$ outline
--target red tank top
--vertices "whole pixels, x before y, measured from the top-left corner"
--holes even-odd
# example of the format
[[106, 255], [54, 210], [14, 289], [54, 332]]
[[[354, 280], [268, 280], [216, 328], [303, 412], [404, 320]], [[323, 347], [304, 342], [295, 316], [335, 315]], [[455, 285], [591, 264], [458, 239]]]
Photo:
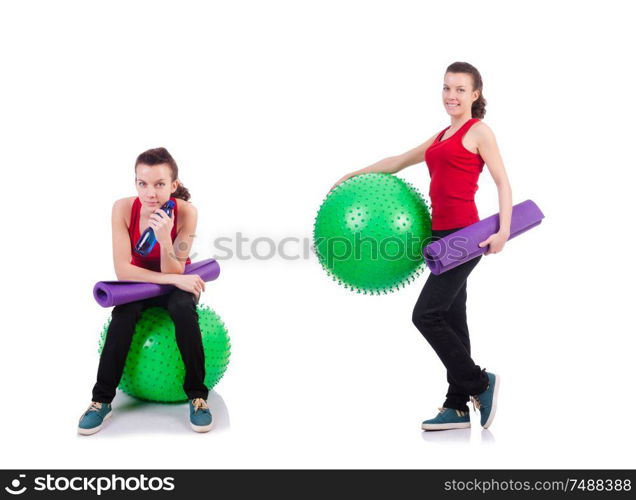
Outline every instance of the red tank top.
[[[133, 250], [140, 236], [140, 228], [139, 230], [141, 203], [138, 197], [134, 200], [131, 211], [129, 231], [131, 246], [131, 252], [132, 258], [130, 264], [157, 272], [161, 272], [161, 248], [159, 242], [155, 244], [151, 252], [145, 256], [141, 256]], [[173, 197], [170, 198], [175, 204], [173, 211], [173, 217], [174, 221], [171, 233], [171, 238], [174, 243], [177, 233], [178, 209], [177, 200]], [[185, 264], [191, 264], [189, 256]]]
[[478, 186], [477, 182], [484, 165], [484, 161], [479, 154], [468, 151], [462, 144], [463, 137], [473, 124], [477, 123], [479, 119], [473, 118], [468, 121], [450, 137], [442, 141], [440, 139], [450, 126], [442, 131], [425, 153], [425, 158], [431, 178], [429, 194], [432, 206], [432, 230], [452, 229], [467, 226], [480, 220], [474, 198]]

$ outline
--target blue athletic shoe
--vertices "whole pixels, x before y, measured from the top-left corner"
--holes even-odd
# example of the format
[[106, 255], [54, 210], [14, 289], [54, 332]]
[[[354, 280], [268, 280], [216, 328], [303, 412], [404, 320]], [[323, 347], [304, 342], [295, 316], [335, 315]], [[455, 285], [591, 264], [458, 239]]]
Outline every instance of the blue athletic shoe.
[[190, 421], [192, 429], [197, 432], [208, 432], [212, 426], [212, 415], [206, 401], [202, 398], [197, 398], [190, 401]]
[[110, 403], [92, 402], [80, 419], [78, 429], [79, 434], [84, 435], [90, 435], [96, 433], [102, 428], [104, 421], [112, 415], [112, 407]]
[[481, 424], [484, 429], [487, 429], [491, 424], [495, 416], [497, 405], [497, 399], [500, 382], [500, 377], [486, 371], [489, 381], [489, 385], [485, 391], [475, 396], [470, 396], [474, 409], [479, 409], [481, 416]]
[[464, 411], [441, 407], [443, 408], [439, 408], [439, 413], [435, 418], [427, 420], [422, 423], [422, 430], [442, 430], [455, 429], [470, 428], [470, 417], [468, 411]]

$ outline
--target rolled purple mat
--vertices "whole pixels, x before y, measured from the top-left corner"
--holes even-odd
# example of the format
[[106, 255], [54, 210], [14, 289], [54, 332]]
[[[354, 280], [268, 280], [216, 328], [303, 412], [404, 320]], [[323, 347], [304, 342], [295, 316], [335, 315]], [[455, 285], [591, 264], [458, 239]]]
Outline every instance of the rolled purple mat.
[[[485, 240], [491, 235], [499, 231], [499, 215], [498, 213], [459, 230], [429, 244], [423, 250], [425, 260], [432, 273], [438, 275], [443, 273], [486, 252], [489, 246], [479, 247], [479, 243]], [[512, 214], [509, 240], [516, 237], [541, 223], [544, 215], [536, 204], [531, 200], [527, 200], [512, 207]]]
[[[135, 301], [158, 296], [166, 294], [172, 291], [175, 287], [174, 285], [165, 285], [143, 282], [119, 281], [101, 281], [96, 283], [93, 289], [93, 295], [98, 304], [104, 307], [110, 307]], [[186, 264], [184, 274], [197, 274], [206, 282], [215, 280], [220, 275], [220, 267], [218, 263], [215, 259], [208, 259], [187, 265]]]

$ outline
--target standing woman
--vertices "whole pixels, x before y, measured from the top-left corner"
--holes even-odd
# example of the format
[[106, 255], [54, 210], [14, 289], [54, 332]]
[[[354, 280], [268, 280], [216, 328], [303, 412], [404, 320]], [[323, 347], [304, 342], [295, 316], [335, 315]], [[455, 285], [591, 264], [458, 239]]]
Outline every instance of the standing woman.
[[[480, 220], [474, 198], [480, 173], [486, 163], [498, 190], [500, 225], [499, 231], [480, 243], [480, 247], [490, 246], [484, 254], [500, 253], [509, 237], [512, 208], [511, 189], [493, 132], [481, 119], [485, 114], [486, 101], [483, 96], [482, 77], [476, 68], [466, 62], [455, 62], [448, 67], [445, 74], [442, 97], [444, 107], [450, 118], [450, 126], [439, 132], [417, 147], [398, 156], [389, 157], [341, 178], [336, 185], [355, 175], [374, 172], [395, 173], [409, 166], [426, 161], [431, 178], [429, 194], [432, 206], [432, 239], [436, 240]], [[481, 368], [471, 359], [469, 334], [466, 317], [467, 277], [482, 258], [479, 256], [439, 275], [430, 274], [415, 306], [412, 319], [415, 325], [430, 344], [446, 368], [449, 386], [444, 403], [436, 417], [422, 422], [423, 430], [438, 430], [471, 427], [468, 405], [469, 398], [480, 411], [482, 427], [489, 428], [495, 414], [500, 377]]]
[[[178, 180], [178, 166], [166, 148], [155, 148], [140, 154], [135, 163], [135, 180], [138, 196], [120, 199], [114, 203], [112, 213], [112, 233], [114, 266], [118, 280], [175, 285], [174, 290], [168, 294], [115, 306], [101, 355], [96, 383], [93, 389], [92, 402], [79, 421], [78, 432], [86, 436], [101, 430], [104, 420], [112, 415], [111, 404], [120, 381], [137, 322], [143, 310], [153, 306], [166, 307], [174, 323], [176, 339], [185, 367], [184, 390], [190, 401], [190, 424], [196, 432], [207, 432], [212, 426], [212, 416], [207, 404], [208, 390], [204, 383], [205, 373], [204, 355], [196, 308], [201, 292], [205, 290], [205, 282], [197, 275], [183, 275], [185, 265], [190, 263], [189, 255], [197, 224], [197, 210], [189, 201], [190, 193]], [[157, 242], [150, 253], [142, 257], [133, 251], [139, 237], [148, 226], [153, 229]], [[168, 217], [160, 207], [170, 199], [175, 203], [172, 216]]]

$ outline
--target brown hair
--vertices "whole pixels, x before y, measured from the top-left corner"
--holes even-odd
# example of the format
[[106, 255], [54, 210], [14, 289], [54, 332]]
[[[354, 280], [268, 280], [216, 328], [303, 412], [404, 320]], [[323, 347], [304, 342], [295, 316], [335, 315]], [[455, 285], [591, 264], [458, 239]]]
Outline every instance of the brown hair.
[[446, 69], [446, 73], [465, 73], [471, 75], [473, 82], [473, 90], [479, 90], [479, 96], [477, 100], [473, 102], [471, 110], [473, 118], [477, 118], [482, 119], [486, 113], [486, 106], [487, 102], [483, 95], [483, 82], [479, 71], [472, 65], [466, 62], [454, 62]]
[[[150, 149], [140, 154], [137, 158], [135, 164], [135, 171], [139, 164], [151, 166], [166, 164], [170, 167], [172, 175], [171, 176], [171, 181], [174, 181], [178, 179], [178, 167], [175, 160], [165, 148], [161, 147], [158, 148]], [[178, 187], [175, 192], [171, 194], [172, 197], [179, 198], [188, 201], [191, 196], [188, 189], [179, 181]]]

